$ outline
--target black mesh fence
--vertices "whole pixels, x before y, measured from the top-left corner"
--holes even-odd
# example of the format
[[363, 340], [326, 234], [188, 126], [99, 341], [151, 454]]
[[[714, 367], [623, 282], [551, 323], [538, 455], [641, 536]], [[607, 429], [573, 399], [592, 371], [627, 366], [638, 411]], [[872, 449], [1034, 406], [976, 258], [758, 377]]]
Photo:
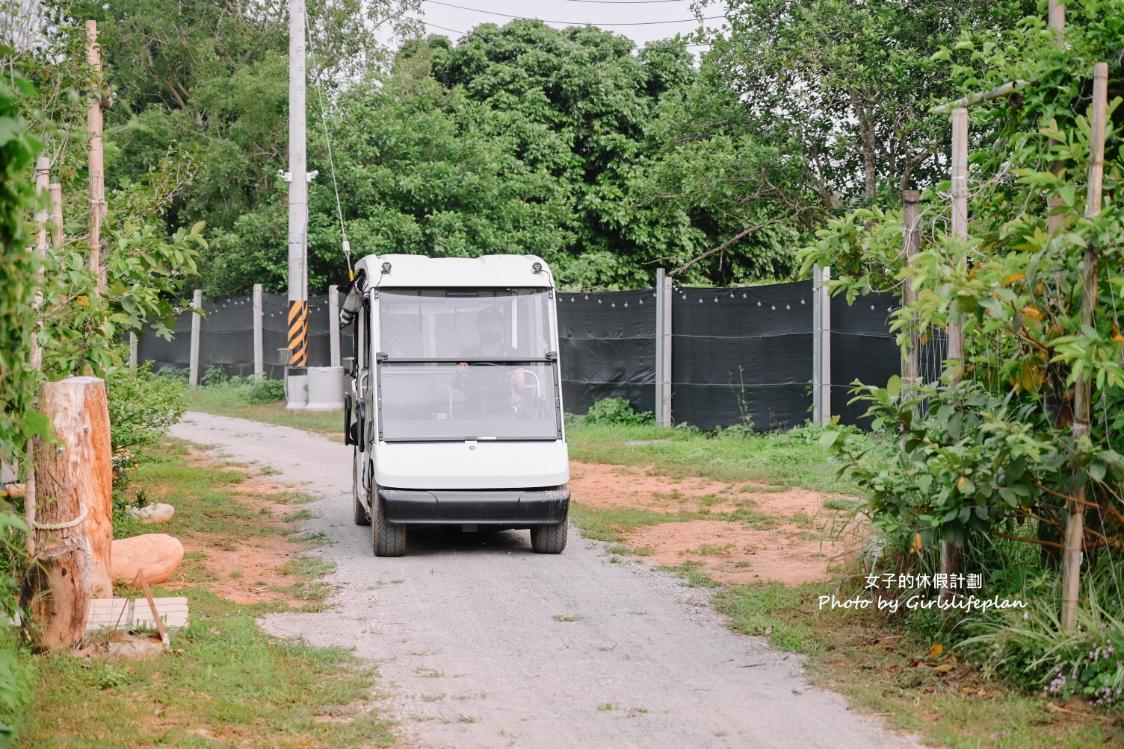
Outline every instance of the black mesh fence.
[[213, 300], [204, 300], [205, 315], [200, 317], [200, 376], [206, 380], [220, 372], [226, 376], [248, 376], [254, 374], [253, 333], [253, 306], [251, 297], [227, 297]]
[[674, 288], [672, 311], [672, 411], [674, 419], [707, 428], [743, 423], [765, 430], [792, 428], [810, 418], [812, 358], [812, 289], [810, 281], [731, 289]]
[[831, 413], [840, 415], [842, 423], [861, 424], [867, 405], [862, 402], [852, 403], [851, 389], [856, 381], [869, 385], [884, 386], [889, 378], [901, 372], [901, 352], [889, 327], [891, 315], [899, 305], [898, 297], [890, 294], [868, 294], [857, 299], [849, 305], [843, 297], [832, 298], [830, 324], [831, 401], [830, 406]]
[[[672, 296], [672, 412], [675, 422], [710, 428], [745, 423], [762, 430], [789, 429], [811, 417], [813, 353], [813, 291], [810, 281], [724, 289], [675, 287]], [[654, 411], [656, 318], [655, 290], [644, 290], [558, 294], [557, 302], [564, 405], [567, 412], [583, 414], [599, 399], [623, 396], [641, 411]], [[893, 295], [875, 294], [859, 298], [852, 306], [839, 298], [831, 300], [831, 411], [847, 423], [860, 423], [865, 406], [849, 404], [852, 381], [881, 385], [900, 370], [900, 355], [888, 323], [898, 301]], [[200, 343], [200, 376], [217, 367], [228, 375], [253, 374], [253, 305], [250, 296], [203, 301]], [[262, 294], [263, 363], [266, 377], [281, 378], [284, 371], [282, 351], [286, 348], [288, 300], [282, 295]], [[157, 368], [188, 368], [191, 315], [185, 312], [176, 320], [174, 340], [166, 342], [148, 331], [139, 340], [138, 359], [155, 361]], [[330, 361], [328, 297], [309, 298], [310, 366], [326, 366]], [[925, 340], [920, 350], [925, 380], [938, 378], [947, 343], [939, 332]], [[344, 358], [354, 351], [351, 328], [340, 331], [340, 353]]]
[[[253, 301], [251, 296], [203, 299], [203, 314], [200, 319], [200, 377], [204, 379], [211, 373], [220, 371], [226, 376], [248, 376], [254, 374], [253, 325]], [[190, 362], [191, 312], [185, 312], [176, 317], [173, 339], [167, 342], [150, 329], [138, 338], [138, 361], [153, 361], [155, 369], [188, 369]], [[263, 366], [265, 377], [280, 379], [284, 372], [282, 350], [287, 350], [287, 317], [289, 305], [287, 297], [267, 293], [262, 295], [262, 332]], [[327, 366], [330, 362], [330, 316], [328, 295], [309, 297], [309, 366]], [[352, 330], [340, 330], [340, 356], [348, 356], [352, 350]], [[342, 292], [338, 299], [342, 305]]]
[[570, 413], [584, 414], [595, 401], [610, 397], [625, 397], [641, 411], [654, 411], [656, 308], [655, 290], [573, 294], [560, 293], [557, 304], [564, 407]]
[[154, 371], [187, 369], [190, 364], [190, 337], [192, 316], [190, 312], [178, 314], [171, 329], [173, 334], [171, 340], [166, 340], [151, 330], [146, 330], [138, 339], [137, 357], [140, 362], [152, 362]]

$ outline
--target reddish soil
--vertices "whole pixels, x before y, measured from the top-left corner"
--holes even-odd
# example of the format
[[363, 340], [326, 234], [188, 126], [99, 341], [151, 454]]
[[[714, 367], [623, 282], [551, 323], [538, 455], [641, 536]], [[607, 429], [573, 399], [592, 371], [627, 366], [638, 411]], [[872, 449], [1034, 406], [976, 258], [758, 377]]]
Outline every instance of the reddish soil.
[[[702, 478], [674, 478], [659, 475], [649, 468], [572, 462], [570, 486], [576, 502], [593, 509], [642, 508], [661, 513], [700, 513], [706, 518], [647, 525], [630, 533], [625, 541], [642, 552], [649, 563], [676, 567], [690, 562], [714, 580], [727, 583], [773, 581], [793, 585], [830, 578], [840, 571], [863, 541], [853, 526], [840, 533], [845, 515], [823, 507], [834, 495], [800, 489], [778, 490], [756, 483], [729, 484]], [[751, 520], [720, 517], [738, 512], [755, 514]]]
[[585, 463], [570, 461], [571, 479], [569, 485], [575, 499], [585, 505], [595, 509], [613, 509], [623, 507], [642, 508], [664, 513], [709, 511], [718, 513], [735, 511], [743, 508], [746, 502], [753, 501], [757, 493], [767, 492], [769, 487], [762, 484], [747, 483], [735, 485], [699, 478], [676, 478], [658, 475], [645, 467]]
[[[307, 545], [286, 537], [279, 531], [265, 535], [240, 535], [230, 538], [198, 533], [188, 533], [181, 539], [188, 557], [198, 555], [207, 579], [206, 586], [217, 595], [239, 604], [274, 603], [281, 602], [296, 608], [306, 603], [284, 591], [303, 581], [301, 577], [283, 572], [284, 565], [307, 550]], [[244, 504], [255, 513], [256, 518], [250, 522], [258, 526], [277, 526], [282, 517], [299, 509], [299, 505], [278, 499], [290, 499], [294, 494], [293, 488], [256, 474], [254, 468], [218, 463], [200, 452], [192, 451], [187, 457], [188, 462], [195, 466], [218, 467], [244, 474], [246, 479], [225, 489], [231, 497]], [[164, 587], [177, 587], [174, 582]], [[157, 491], [157, 495], [167, 492]]]

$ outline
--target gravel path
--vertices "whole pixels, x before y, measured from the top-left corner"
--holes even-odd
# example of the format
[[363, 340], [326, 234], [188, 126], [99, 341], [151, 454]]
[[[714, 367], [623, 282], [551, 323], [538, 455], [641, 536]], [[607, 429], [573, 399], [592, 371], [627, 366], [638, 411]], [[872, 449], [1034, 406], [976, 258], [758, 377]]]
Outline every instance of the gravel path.
[[376, 560], [371, 551], [368, 529], [355, 526], [350, 517], [350, 448], [308, 432], [191, 412], [171, 435], [280, 471], [278, 480], [300, 486], [316, 497], [309, 529], [326, 533], [333, 543], [321, 552], [336, 565], [330, 607], [322, 613], [269, 615], [261, 622], [268, 632], [322, 646], [353, 647], [358, 655], [376, 663], [406, 744], [424, 747], [917, 747], [915, 740], [887, 731], [875, 719], [852, 712], [840, 696], [809, 685], [802, 675], [799, 658], [773, 649], [764, 640], [733, 634], [706, 604], [706, 593], [638, 562], [611, 563], [601, 543], [581, 539], [572, 528], [570, 545], [561, 557], [532, 554], [527, 531], [490, 534], [411, 533], [408, 557]]

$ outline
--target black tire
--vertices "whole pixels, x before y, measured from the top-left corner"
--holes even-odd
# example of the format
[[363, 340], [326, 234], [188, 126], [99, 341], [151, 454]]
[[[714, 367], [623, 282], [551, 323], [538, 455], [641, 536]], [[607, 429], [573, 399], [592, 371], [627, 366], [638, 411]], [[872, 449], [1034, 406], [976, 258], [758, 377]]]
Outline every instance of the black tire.
[[362, 484], [362, 474], [359, 464], [359, 457], [358, 448], [353, 448], [353, 486], [352, 490], [354, 507], [354, 521], [357, 526], [369, 526], [371, 522], [370, 516], [366, 508], [362, 502], [362, 495], [364, 491]]
[[542, 554], [560, 554], [565, 548], [567, 540], [567, 530], [568, 524], [565, 520], [559, 523], [532, 527], [530, 532], [532, 548], [534, 552]]
[[406, 527], [388, 522], [381, 510], [377, 495], [373, 491], [371, 499], [371, 514], [372, 544], [375, 556], [380, 557], [399, 557], [404, 555], [406, 551]]

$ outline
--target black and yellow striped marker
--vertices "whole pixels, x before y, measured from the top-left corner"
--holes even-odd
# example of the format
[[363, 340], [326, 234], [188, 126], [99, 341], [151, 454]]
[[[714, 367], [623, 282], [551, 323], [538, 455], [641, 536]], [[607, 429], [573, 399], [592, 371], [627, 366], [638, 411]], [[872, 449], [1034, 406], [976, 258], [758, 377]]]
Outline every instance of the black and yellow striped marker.
[[308, 360], [308, 306], [305, 300], [291, 300], [288, 316], [288, 346], [290, 353], [290, 367], [306, 367]]

